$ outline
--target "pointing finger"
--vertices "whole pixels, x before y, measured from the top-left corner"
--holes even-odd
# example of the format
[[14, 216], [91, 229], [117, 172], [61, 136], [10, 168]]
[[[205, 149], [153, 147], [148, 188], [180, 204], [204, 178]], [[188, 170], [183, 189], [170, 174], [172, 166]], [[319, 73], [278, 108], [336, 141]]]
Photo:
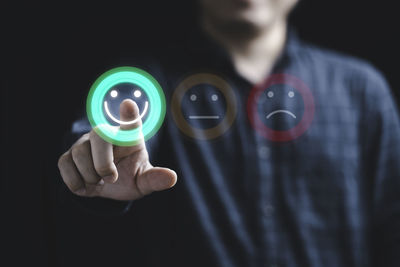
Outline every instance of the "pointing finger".
[[138, 106], [135, 102], [130, 99], [125, 99], [120, 105], [120, 117], [121, 121], [128, 122], [133, 122], [129, 124], [121, 124], [119, 129], [124, 130], [139, 129], [139, 133], [137, 137], [139, 139], [135, 145], [131, 146], [115, 146], [114, 150], [114, 154], [116, 159], [122, 158], [135, 152], [145, 149], [144, 138], [141, 130], [142, 122], [140, 116], [140, 112]]

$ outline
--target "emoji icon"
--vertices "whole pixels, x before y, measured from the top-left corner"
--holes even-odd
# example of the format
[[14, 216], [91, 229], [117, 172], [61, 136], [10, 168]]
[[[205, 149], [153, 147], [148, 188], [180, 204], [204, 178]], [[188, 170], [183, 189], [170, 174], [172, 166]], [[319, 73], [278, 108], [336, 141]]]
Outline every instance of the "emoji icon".
[[[112, 87], [109, 91], [104, 97], [104, 105], [103, 110], [109, 123], [116, 126], [121, 125], [131, 125], [135, 123], [140, 120], [144, 121], [149, 107], [148, 100], [146, 94], [142, 92], [141, 88], [131, 83], [122, 83]], [[141, 111], [138, 118], [130, 121], [122, 121], [117, 118], [119, 111], [119, 107], [123, 100], [130, 99], [135, 101]]]
[[[89, 92], [86, 105], [87, 113], [89, 121], [94, 130], [105, 140], [113, 144], [121, 146], [128, 146], [137, 144], [143, 136], [145, 141], [151, 138], [160, 128], [165, 116], [166, 107], [164, 94], [160, 85], [150, 74], [140, 69], [132, 67], [119, 67], [110, 70], [101, 75], [94, 83]], [[124, 99], [130, 99], [136, 102], [139, 108], [139, 117], [129, 121], [123, 121], [119, 119], [119, 107]], [[120, 129], [119, 125], [131, 125], [139, 120], [142, 120], [142, 126], [128, 130]]]
[[314, 99], [311, 91], [305, 83], [298, 78], [294, 76], [286, 74], [273, 74], [263, 83], [255, 86], [251, 91], [247, 103], [247, 112], [250, 122], [253, 127], [260, 135], [273, 142], [285, 142], [293, 140], [304, 134], [311, 124], [314, 116], [315, 108]]
[[213, 139], [225, 133], [231, 126], [236, 116], [237, 110], [237, 103], [235, 95], [230, 85], [225, 80], [214, 74], [206, 73], [198, 73], [187, 77], [176, 88], [172, 97], [171, 108], [173, 118], [176, 124], [181, 131], [188, 136], [196, 139], [205, 140]]

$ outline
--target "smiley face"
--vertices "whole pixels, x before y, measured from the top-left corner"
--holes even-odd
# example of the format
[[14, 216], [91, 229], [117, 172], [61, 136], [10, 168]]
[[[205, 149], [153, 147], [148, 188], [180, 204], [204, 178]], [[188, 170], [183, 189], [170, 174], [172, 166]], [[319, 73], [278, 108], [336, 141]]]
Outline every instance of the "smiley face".
[[[129, 83], [121, 83], [116, 85], [115, 85], [105, 94], [103, 102], [103, 111], [106, 116], [107, 120], [110, 124], [114, 126], [123, 125], [130, 125], [135, 123], [140, 120], [145, 121], [147, 113], [149, 109], [149, 104], [148, 97], [140, 87], [135, 84]], [[119, 109], [121, 102], [126, 99], [130, 99], [134, 101], [138, 106], [140, 111], [139, 115], [136, 119], [128, 121], [123, 121], [119, 119]]]
[[215, 138], [226, 132], [232, 124], [236, 116], [237, 110], [237, 103], [235, 95], [230, 85], [223, 79], [215, 74], [205, 73], [198, 73], [187, 77], [176, 88], [172, 97], [171, 106], [172, 115], [175, 122], [179, 129], [186, 135], [195, 139], [206, 140]]
[[268, 127], [275, 130], [283, 131], [291, 129], [300, 122], [304, 112], [304, 102], [301, 95], [296, 88], [291, 87], [284, 84], [276, 84], [271, 86], [261, 93], [257, 103], [257, 112], [262, 122]]
[[[150, 138], [159, 130], [165, 117], [166, 109], [165, 96], [160, 85], [154, 77], [145, 71], [134, 67], [125, 66], [112, 69], [104, 73], [96, 79], [90, 89], [86, 103], [86, 110], [89, 121], [94, 131], [107, 142], [120, 146], [132, 146]], [[120, 104], [126, 99], [131, 99], [138, 105], [139, 111], [139, 117], [133, 120], [127, 121], [122, 121], [119, 116], [119, 112]], [[143, 121], [140, 127], [119, 127], [122, 125], [128, 125], [133, 124], [139, 120]]]

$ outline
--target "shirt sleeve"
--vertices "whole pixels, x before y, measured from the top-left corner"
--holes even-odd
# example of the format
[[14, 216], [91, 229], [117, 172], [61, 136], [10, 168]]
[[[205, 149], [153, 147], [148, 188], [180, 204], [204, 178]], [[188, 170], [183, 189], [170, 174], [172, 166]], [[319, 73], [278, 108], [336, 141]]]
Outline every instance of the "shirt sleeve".
[[365, 117], [366, 141], [364, 154], [368, 157], [367, 172], [371, 179], [372, 183], [372, 253], [374, 260], [375, 266], [400, 266], [400, 121], [398, 109], [387, 83], [383, 77], [378, 72], [370, 72], [367, 78], [366, 92], [367, 106], [368, 111]]

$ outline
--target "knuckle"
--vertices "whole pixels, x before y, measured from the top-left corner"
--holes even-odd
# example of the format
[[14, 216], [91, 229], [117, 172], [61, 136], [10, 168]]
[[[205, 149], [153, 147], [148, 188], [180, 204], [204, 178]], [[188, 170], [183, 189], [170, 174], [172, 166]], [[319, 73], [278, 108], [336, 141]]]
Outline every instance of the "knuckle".
[[109, 175], [111, 175], [113, 172], [113, 164], [111, 163], [103, 165], [99, 166], [96, 166], [95, 169], [98, 175], [100, 175], [102, 177]]
[[82, 191], [82, 189], [85, 189], [82, 187], [77, 187], [79, 188], [71, 189], [70, 190], [71, 192], [76, 195], [80, 196], [84, 195]]
[[80, 185], [76, 184], [67, 184], [67, 186], [71, 192], [76, 193], [81, 187]]
[[86, 132], [88, 133], [83, 134], [81, 138], [85, 140], [88, 140], [90, 136], [90, 132]]
[[86, 184], [97, 184], [101, 178], [99, 177], [98, 176], [96, 173], [89, 172], [84, 175], [82, 175], [82, 177]]
[[75, 143], [75, 145], [78, 144], [83, 143], [89, 140], [89, 133], [86, 133], [81, 136], [80, 137]]
[[82, 159], [83, 158], [87, 157], [88, 150], [87, 149], [87, 145], [84, 143], [73, 147], [71, 151], [72, 157], [75, 160], [73, 161], [78, 161]]
[[98, 137], [97, 132], [96, 134], [95, 130], [92, 129], [88, 134], [87, 132], [88, 139], [93, 140], [93, 139], [97, 139]]
[[63, 177], [63, 180], [65, 184], [71, 192], [74, 192], [78, 190], [81, 186], [81, 184], [77, 181], [75, 181], [77, 180], [70, 177]]
[[72, 155], [71, 151], [68, 151], [61, 155], [58, 161], [58, 166], [60, 171], [61, 177], [65, 184], [71, 192], [75, 193], [76, 192], [81, 188], [83, 187], [83, 184], [79, 177], [78, 177], [69, 171], [74, 163], [73, 164], [71, 153]]
[[67, 163], [69, 160], [70, 155], [68, 151], [66, 152], [59, 157], [58, 162], [58, 168], [60, 169], [64, 167]]
[[64, 182], [67, 186], [71, 192], [76, 192], [84, 186], [84, 185], [80, 179], [76, 177], [65, 177]]

